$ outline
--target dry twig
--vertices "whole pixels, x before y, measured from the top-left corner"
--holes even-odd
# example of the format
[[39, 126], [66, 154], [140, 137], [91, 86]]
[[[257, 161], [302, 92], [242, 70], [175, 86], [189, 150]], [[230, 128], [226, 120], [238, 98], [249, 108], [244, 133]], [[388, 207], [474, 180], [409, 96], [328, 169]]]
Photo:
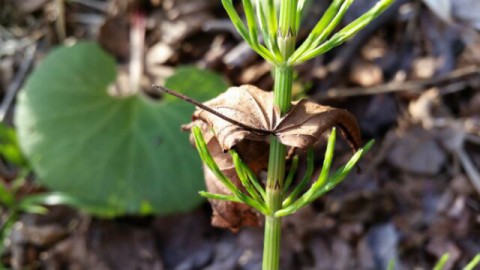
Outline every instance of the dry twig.
[[[428, 88], [452, 85], [464, 81], [470, 81], [474, 79], [480, 79], [480, 68], [477, 66], [469, 66], [467, 67], [455, 70], [443, 76], [427, 79], [404, 82], [398, 83], [394, 82], [368, 88], [359, 87], [345, 88], [334, 88], [322, 93], [315, 95], [313, 99], [322, 100], [332, 98], [340, 98], [358, 96], [372, 95], [376, 94], [398, 92], [403, 91], [420, 92]], [[456, 88], [457, 91], [463, 88]]]

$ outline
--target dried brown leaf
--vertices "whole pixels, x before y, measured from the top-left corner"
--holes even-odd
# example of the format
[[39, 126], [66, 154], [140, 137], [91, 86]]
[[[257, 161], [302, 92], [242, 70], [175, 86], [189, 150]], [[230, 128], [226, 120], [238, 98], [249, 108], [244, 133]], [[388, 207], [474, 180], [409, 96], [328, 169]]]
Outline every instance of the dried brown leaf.
[[288, 146], [304, 149], [308, 149], [315, 144], [323, 133], [335, 126], [338, 127], [353, 149], [356, 150], [360, 147], [361, 141], [361, 136], [358, 124], [354, 116], [347, 111], [317, 104], [308, 100], [304, 99], [295, 103], [291, 111], [282, 118], [275, 130], [275, 134], [282, 143]]
[[211, 100], [203, 104], [213, 109], [220, 114], [244, 124], [245, 125], [264, 132], [253, 132], [230, 122], [202, 109], [197, 109], [194, 113], [193, 120], [199, 119], [204, 121], [214, 129], [215, 135], [222, 146], [223, 150], [231, 150], [240, 140], [247, 139], [257, 141], [266, 141], [270, 131], [274, 129], [276, 125], [275, 121], [280, 118], [280, 111], [274, 105], [272, 93], [263, 91], [253, 86], [248, 85], [239, 87], [231, 87], [226, 92]]
[[192, 119], [205, 121], [208, 125], [212, 126], [216, 136], [224, 151], [232, 149], [237, 144], [244, 139], [267, 142], [270, 134], [276, 136], [283, 145], [303, 149], [308, 149], [319, 139], [321, 134], [334, 126], [338, 126], [344, 136], [355, 150], [359, 148], [361, 141], [360, 131], [355, 117], [347, 111], [317, 104], [306, 99], [293, 103], [292, 109], [285, 116], [281, 117], [278, 107], [274, 106], [274, 100], [273, 93], [264, 91], [252, 85], [245, 85], [238, 87], [231, 87], [225, 93], [203, 104], [234, 121], [241, 123], [245, 126], [240, 126], [198, 107]]

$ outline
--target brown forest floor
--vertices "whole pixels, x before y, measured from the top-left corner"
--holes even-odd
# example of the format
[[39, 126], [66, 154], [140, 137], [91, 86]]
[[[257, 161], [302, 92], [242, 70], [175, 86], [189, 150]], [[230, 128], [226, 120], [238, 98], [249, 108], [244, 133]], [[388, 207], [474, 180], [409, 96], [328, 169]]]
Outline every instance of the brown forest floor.
[[[391, 9], [351, 41], [327, 54], [299, 67], [296, 89], [308, 88], [307, 96], [322, 103], [348, 109], [358, 117], [365, 138], [375, 138], [378, 142], [362, 164], [363, 174], [350, 176], [344, 183], [311, 206], [284, 220], [282, 259], [283, 269], [385, 269], [391, 258], [397, 258], [399, 269], [429, 269], [446, 252], [450, 253], [449, 269], [458, 269], [480, 251], [480, 46], [480, 21], [467, 14], [480, 14], [474, 0], [451, 1], [456, 5], [451, 14], [453, 23], [447, 24], [439, 18], [441, 9], [435, 13], [419, 0], [398, 0]], [[1, 262], [16, 269], [261, 269], [262, 228], [245, 228], [236, 234], [210, 227], [210, 206], [206, 205], [190, 213], [165, 217], [131, 218], [99, 220], [65, 207], [55, 207], [45, 216], [23, 215], [13, 231], [12, 242]], [[171, 73], [172, 67], [184, 64], [193, 64], [220, 72], [234, 85], [253, 84], [265, 89], [271, 89], [270, 67], [242, 44], [224, 15], [219, 1], [177, 0], [152, 0], [146, 41], [147, 51], [154, 46], [166, 51], [162, 59], [147, 59], [146, 71], [160, 80]], [[26, 76], [17, 76], [25, 63], [39, 61], [62, 37], [62, 28], [55, 24], [55, 1], [41, 0], [10, 1], [0, 0], [0, 92], [5, 93], [12, 85], [23, 81]], [[66, 35], [70, 38], [97, 40], [121, 61], [128, 59], [128, 20], [123, 1], [67, 1], [65, 8]], [[351, 21], [377, 0], [357, 0], [346, 16], [345, 22]], [[326, 1], [316, 1], [305, 24], [312, 25], [324, 9]], [[38, 47], [36, 58], [26, 56], [25, 50], [33, 41]], [[345, 145], [340, 152], [347, 157], [350, 153]]]

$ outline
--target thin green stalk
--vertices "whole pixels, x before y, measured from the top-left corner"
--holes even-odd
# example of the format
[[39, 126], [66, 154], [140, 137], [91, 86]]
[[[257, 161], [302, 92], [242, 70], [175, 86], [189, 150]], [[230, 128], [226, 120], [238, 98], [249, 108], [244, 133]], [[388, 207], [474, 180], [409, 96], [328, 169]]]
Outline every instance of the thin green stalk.
[[245, 12], [249, 34], [253, 44], [259, 45], [258, 44], [258, 29], [256, 23], [255, 14], [252, 2], [249, 0], [243, 0], [243, 4], [245, 11]]
[[239, 203], [243, 203], [241, 200], [236, 197], [232, 195], [226, 195], [210, 193], [211, 192], [200, 191], [199, 193], [201, 196], [206, 198], [209, 199], [219, 200], [236, 202]]
[[432, 270], [440, 270], [444, 269], [444, 268], [448, 261], [450, 256], [449, 255], [448, 253], [447, 253], [443, 255], [434, 267], [434, 269]]
[[[281, 230], [282, 221], [281, 217], [275, 217], [274, 213], [281, 209], [283, 200], [285, 171], [286, 147], [279, 142], [276, 138], [272, 136], [270, 144], [270, 151], [267, 182], [266, 189], [266, 203], [271, 215], [266, 216], [265, 225], [263, 264], [263, 270], [275, 270], [279, 269], [280, 263]], [[296, 38], [295, 34], [296, 16], [295, 8], [297, 5], [297, 0], [283, 0], [281, 8], [279, 26], [280, 33], [277, 40], [284, 64], [295, 50], [295, 42]], [[290, 110], [293, 81], [293, 67], [287, 65], [275, 66], [274, 95], [274, 101], [283, 115]]]
[[389, 262], [388, 267], [387, 265], [387, 270], [395, 270], [395, 259], [391, 259]]
[[476, 255], [463, 269], [464, 270], [473, 270], [480, 262], [480, 254]]
[[[264, 41], [267, 47], [270, 51], [275, 59], [275, 64], [281, 60], [281, 55], [278, 46], [276, 38], [276, 32], [271, 32], [271, 23], [269, 19], [271, 17], [267, 17], [268, 13], [265, 10], [265, 2], [261, 2], [260, 0], [256, 0], [257, 10], [258, 26], [261, 30]], [[272, 18], [276, 21], [276, 17]]]
[[223, 4], [225, 10], [229, 16], [230, 19], [240, 35], [241, 35], [243, 39], [250, 43], [251, 40], [249, 34], [249, 32], [247, 28], [241, 19], [234, 6], [232, 2], [232, 0], [222, 0], [222, 4]]
[[298, 167], [299, 159], [298, 155], [296, 155], [293, 159], [291, 163], [292, 163], [291, 166], [290, 171], [285, 181], [284, 188], [284, 195], [289, 190], [294, 178], [296, 171]]
[[247, 165], [243, 163], [242, 167], [246, 174], [248, 179], [254, 187], [258, 193], [262, 196], [263, 201], [267, 200], [266, 199], [266, 194], [265, 190], [260, 183], [260, 182], [257, 178], [253, 172]]
[[[266, 203], [271, 215], [266, 216], [265, 226], [263, 264], [263, 270], [275, 270], [279, 269], [280, 257], [281, 229], [282, 219], [273, 215], [274, 213], [282, 208], [284, 180], [285, 174], [285, 169], [286, 147], [279, 142], [276, 138], [271, 136], [270, 151], [267, 182], [266, 189], [266, 194], [267, 198]], [[275, 70], [275, 85], [274, 89], [275, 103], [280, 109], [282, 113], [286, 113], [290, 109], [291, 103], [291, 91], [293, 83], [293, 69], [290, 67], [277, 67]]]
[[237, 174], [242, 184], [253, 199], [258, 202], [262, 202], [263, 200], [261, 193], [259, 193], [257, 188], [254, 186], [250, 180], [246, 170], [245, 171], [245, 167], [247, 167], [243, 162], [237, 153], [233, 150], [231, 150], [230, 153], [231, 157], [232, 157]]
[[278, 26], [277, 10], [275, 5], [274, 0], [259, 0], [262, 4], [267, 5], [263, 7], [266, 12], [267, 16], [268, 27], [268, 31], [271, 36], [272, 40], [273, 38], [277, 34]]
[[296, 20], [297, 12], [298, 0], [282, 0], [280, 8], [279, 29], [282, 36], [286, 36], [288, 32], [293, 32], [294, 36], [297, 31], [296, 27], [297, 25], [297, 18]]
[[[275, 67], [275, 73], [274, 102], [279, 108], [282, 114], [288, 112], [291, 106], [291, 100], [293, 80], [293, 69], [290, 67]], [[283, 94], [279, 94], [280, 91]]]
[[324, 160], [321, 172], [316, 182], [313, 185], [315, 189], [315, 186], [324, 186], [329, 176], [330, 168], [331, 166], [334, 153], [334, 149], [336, 140], [336, 128], [333, 128], [328, 140], [327, 146], [324, 158]]
[[304, 8], [306, 3], [306, 0], [299, 0], [298, 3], [296, 13], [296, 29], [299, 29], [303, 15]]
[[[250, 34], [250, 30], [258, 33], [258, 31], [253, 29], [249, 29], [244, 23], [235, 9], [234, 4], [233, 6], [232, 0], [222, 0], [222, 3], [233, 24], [239, 33], [245, 41], [249, 44], [252, 49], [265, 59], [275, 64], [275, 56], [266, 48], [262, 45], [258, 43], [257, 39], [253, 38]], [[251, 15], [252, 10], [247, 8], [247, 12]]]
[[[280, 267], [280, 257], [281, 237], [281, 233], [282, 219], [271, 215], [266, 216], [265, 224], [264, 249], [264, 254], [262, 268], [264, 270], [278, 270]], [[277, 203], [282, 201], [277, 198]]]
[[283, 200], [282, 206], [285, 207], [289, 206], [297, 197], [299, 193], [303, 190], [310, 180], [312, 176], [314, 169], [314, 154], [313, 149], [309, 149], [307, 157], [307, 169], [305, 174], [303, 178], [300, 183], [298, 183], [294, 189], [284, 201]]
[[280, 259], [281, 231], [282, 218], [276, 217], [273, 214], [282, 208], [283, 194], [283, 184], [285, 169], [285, 161], [286, 147], [273, 137], [271, 137], [270, 154], [268, 170], [268, 175], [266, 189], [266, 204], [271, 214], [266, 216], [265, 223], [264, 245], [263, 262], [263, 270], [275, 270], [279, 269]]

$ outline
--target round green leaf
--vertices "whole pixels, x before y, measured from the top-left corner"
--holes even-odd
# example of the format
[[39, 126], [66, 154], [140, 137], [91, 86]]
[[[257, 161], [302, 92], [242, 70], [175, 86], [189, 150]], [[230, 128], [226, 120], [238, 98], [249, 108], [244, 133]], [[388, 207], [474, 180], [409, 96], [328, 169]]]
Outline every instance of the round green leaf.
[[[38, 67], [29, 78], [20, 96], [15, 119], [21, 146], [39, 177], [40, 181], [52, 189], [63, 192], [78, 199], [88, 210], [102, 214], [113, 215], [138, 213], [145, 214], [151, 213], [164, 214], [192, 209], [201, 201], [197, 193], [203, 186], [201, 164], [195, 149], [188, 143], [188, 135], [180, 130], [181, 125], [189, 122], [193, 107], [185, 102], [168, 98], [156, 102], [141, 94], [125, 98], [113, 97], [107, 93], [107, 87], [114, 81], [116, 74], [114, 60], [93, 43], [81, 43], [69, 48], [63, 47], [52, 52]], [[177, 74], [171, 79], [186, 82], [176, 90], [196, 98], [211, 98], [228, 87], [222, 79], [212, 73], [195, 69], [195, 72]]]

